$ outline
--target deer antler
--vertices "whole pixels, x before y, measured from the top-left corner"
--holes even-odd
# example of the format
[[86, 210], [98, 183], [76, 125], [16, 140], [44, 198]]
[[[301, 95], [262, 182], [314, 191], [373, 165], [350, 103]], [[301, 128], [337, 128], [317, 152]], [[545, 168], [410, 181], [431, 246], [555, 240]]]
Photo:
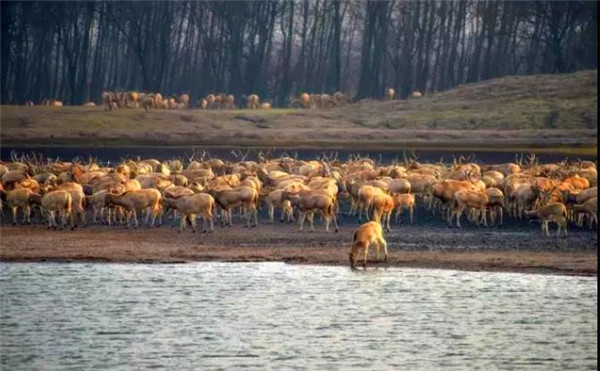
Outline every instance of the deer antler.
[[259, 150], [257, 154], [257, 157], [260, 162], [264, 162], [264, 157], [262, 151], [263, 150]]
[[473, 177], [473, 169], [469, 169], [471, 170], [468, 170], [466, 175], [467, 175], [469, 181], [474, 184], [475, 182], [476, 184], [477, 180], [473, 180], [472, 175]]
[[[250, 149], [248, 149], [245, 154], [242, 155], [242, 157], [241, 161], [245, 161], [250, 152]], [[242, 154], [241, 151], [240, 149], [240, 154]]]
[[188, 157], [188, 160], [190, 163], [193, 162], [196, 155], [196, 151], [194, 150], [193, 149], [191, 156]]

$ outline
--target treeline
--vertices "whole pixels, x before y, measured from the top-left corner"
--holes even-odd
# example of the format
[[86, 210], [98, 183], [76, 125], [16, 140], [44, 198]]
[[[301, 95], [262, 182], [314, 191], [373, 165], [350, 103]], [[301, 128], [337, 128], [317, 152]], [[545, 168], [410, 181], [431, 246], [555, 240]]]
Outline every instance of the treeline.
[[439, 91], [464, 83], [515, 74], [560, 73], [597, 67], [597, 1], [341, 1], [321, 0], [273, 1], [143, 1], [139, 2], [1, 1], [1, 103], [21, 104], [27, 100], [40, 101], [45, 98], [58, 98], [71, 105], [98, 99], [104, 89], [136, 90], [168, 94], [189, 93], [194, 101], [210, 92], [227, 92], [238, 96], [255, 93], [277, 105], [287, 105], [289, 98], [303, 92], [343, 92], [358, 98], [382, 96], [386, 87], [394, 87], [401, 98], [413, 91]]

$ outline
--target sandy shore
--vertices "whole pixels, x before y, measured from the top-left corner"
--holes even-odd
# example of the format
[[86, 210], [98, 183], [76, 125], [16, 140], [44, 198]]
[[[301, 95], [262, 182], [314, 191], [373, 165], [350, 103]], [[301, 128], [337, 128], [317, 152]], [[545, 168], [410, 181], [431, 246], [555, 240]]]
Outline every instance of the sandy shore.
[[[238, 226], [231, 228], [218, 228], [211, 234], [193, 233], [189, 230], [180, 233], [172, 227], [130, 229], [100, 226], [93, 226], [75, 230], [52, 231], [40, 225], [28, 226], [7, 226], [5, 222], [0, 228], [0, 261], [9, 262], [116, 262], [139, 263], [183, 263], [199, 261], [251, 262], [278, 261], [295, 264], [347, 265], [351, 238], [355, 225], [342, 226], [339, 233], [326, 233], [320, 225], [315, 232], [298, 232], [294, 225], [263, 225], [250, 229]], [[390, 249], [389, 266], [449, 269], [477, 271], [500, 271], [576, 275], [597, 275], [597, 237], [593, 231], [573, 231], [567, 239], [544, 238], [539, 231], [511, 229], [493, 231], [473, 228], [451, 229], [441, 227], [401, 226], [386, 235]]]

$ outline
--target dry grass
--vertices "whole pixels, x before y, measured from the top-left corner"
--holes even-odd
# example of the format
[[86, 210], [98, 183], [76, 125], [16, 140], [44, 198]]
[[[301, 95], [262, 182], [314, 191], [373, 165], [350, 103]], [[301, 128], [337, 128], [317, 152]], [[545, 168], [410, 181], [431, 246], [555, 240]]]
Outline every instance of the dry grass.
[[149, 111], [126, 109], [106, 112], [103, 107], [46, 107], [2, 106], [0, 139], [6, 145], [153, 145], [157, 144], [186, 145], [257, 145], [309, 147], [352, 146], [359, 142], [365, 146], [395, 148], [399, 145], [438, 146], [470, 145], [475, 146], [536, 146], [540, 145], [573, 147], [583, 145], [595, 151], [597, 128], [597, 70], [564, 75], [546, 75], [509, 77], [461, 86], [451, 90], [419, 99], [388, 101], [364, 100], [344, 107], [325, 110], [311, 110], [293, 109], [206, 111], [197, 110], [175, 111]]

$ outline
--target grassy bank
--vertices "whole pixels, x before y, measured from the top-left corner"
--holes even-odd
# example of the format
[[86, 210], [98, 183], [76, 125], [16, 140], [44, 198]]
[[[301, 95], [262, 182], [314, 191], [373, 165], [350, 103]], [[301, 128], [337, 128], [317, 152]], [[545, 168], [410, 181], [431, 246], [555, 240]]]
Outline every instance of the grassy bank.
[[86, 107], [2, 106], [0, 139], [4, 145], [19, 146], [83, 146], [192, 145], [269, 146], [307, 148], [352, 148], [359, 143], [363, 148], [394, 149], [399, 147], [462, 148], [503, 148], [562, 149], [565, 153], [584, 154], [596, 153], [597, 139], [597, 71], [584, 71], [574, 74], [509, 77], [461, 86], [451, 90], [418, 99], [387, 101], [364, 100], [344, 107], [323, 110], [277, 109], [266, 111], [239, 110], [219, 111], [186, 110], [182, 111], [149, 111], [125, 109], [106, 112], [102, 106]]

